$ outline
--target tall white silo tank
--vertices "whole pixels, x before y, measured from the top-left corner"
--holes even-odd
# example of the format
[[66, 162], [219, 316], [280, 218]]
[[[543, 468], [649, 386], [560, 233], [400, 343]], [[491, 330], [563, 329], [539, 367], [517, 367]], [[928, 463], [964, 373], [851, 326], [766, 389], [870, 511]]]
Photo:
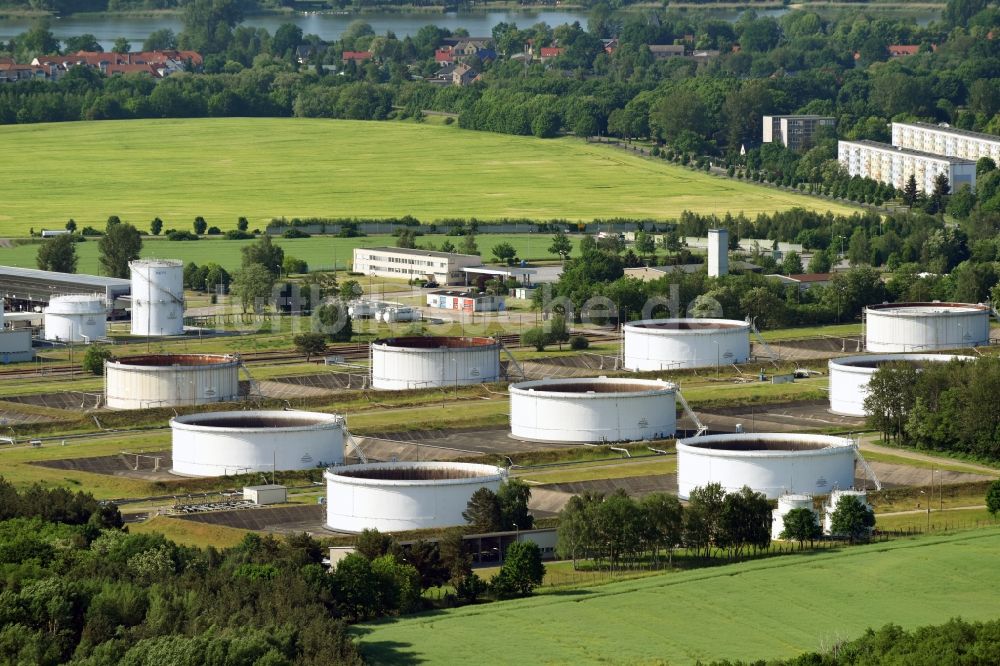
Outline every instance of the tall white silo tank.
[[772, 511], [772, 539], [777, 540], [781, 538], [780, 536], [784, 529], [784, 519], [787, 514], [796, 509], [806, 509], [812, 512], [816, 515], [812, 496], [805, 494], [786, 494], [778, 497], [777, 508]]
[[44, 311], [44, 323], [45, 339], [54, 341], [75, 342], [91, 342], [107, 337], [107, 315], [105, 297], [100, 295], [87, 295], [73, 294], [53, 297]]
[[183, 286], [183, 262], [176, 260], [139, 260], [130, 263], [132, 288], [132, 309], [131, 332], [134, 335], [162, 336], [183, 334], [184, 297]]

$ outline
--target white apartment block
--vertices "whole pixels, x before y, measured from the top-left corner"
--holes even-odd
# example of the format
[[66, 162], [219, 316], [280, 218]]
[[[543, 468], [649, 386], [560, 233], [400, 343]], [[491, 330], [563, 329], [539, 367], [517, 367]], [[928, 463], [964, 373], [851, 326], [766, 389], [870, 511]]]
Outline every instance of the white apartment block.
[[835, 127], [835, 118], [831, 117], [812, 115], [782, 115], [780, 116], [763, 116], [762, 139], [764, 143], [778, 142], [790, 149], [797, 150], [811, 146], [814, 142], [815, 134], [819, 127]]
[[1000, 137], [992, 135], [953, 128], [946, 125], [936, 125], [925, 123], [901, 123], [893, 122], [892, 127], [892, 145], [908, 149], [976, 161], [982, 157], [991, 157], [995, 162], [1000, 163]]
[[461, 268], [482, 266], [482, 261], [479, 256], [415, 249], [387, 247], [376, 247], [372, 248], [355, 248], [353, 254], [353, 272], [380, 277], [408, 279], [423, 279], [436, 281], [440, 284], [452, 284], [465, 283], [465, 274]]
[[943, 172], [947, 177], [952, 191], [956, 191], [965, 183], [974, 189], [976, 178], [974, 161], [957, 157], [950, 157], [902, 148], [872, 141], [838, 141], [838, 160], [851, 176], [860, 176], [891, 184], [898, 189], [903, 189], [911, 174], [915, 176], [918, 190], [928, 194], [933, 192], [935, 178]]

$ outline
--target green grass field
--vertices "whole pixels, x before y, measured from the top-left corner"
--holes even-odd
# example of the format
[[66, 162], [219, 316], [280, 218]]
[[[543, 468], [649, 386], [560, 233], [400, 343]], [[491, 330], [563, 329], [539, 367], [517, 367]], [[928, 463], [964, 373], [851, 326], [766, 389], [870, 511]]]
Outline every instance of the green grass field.
[[1000, 570], [993, 565], [1000, 545], [1000, 530], [984, 529], [952, 535], [928, 537], [667, 574], [584, 589], [558, 591], [526, 599], [432, 613], [359, 628], [362, 649], [372, 664], [417, 663], [647, 664], [652, 663], [689, 664], [699, 659], [788, 657], [807, 650], [828, 650], [838, 641], [856, 637], [867, 628], [894, 622], [906, 627], [940, 623], [956, 615], [972, 621], [997, 618], [1000, 607], [995, 591], [1000, 582]]
[[542, 140], [425, 124], [323, 120], [231, 118], [115, 121], [20, 125], [0, 127], [0, 142], [6, 154], [25, 158], [0, 162], [0, 178], [6, 185], [0, 206], [0, 235], [26, 236], [29, 228], [61, 228], [69, 217], [83, 224], [100, 225], [113, 213], [144, 229], [155, 215], [164, 219], [166, 227], [187, 228], [198, 214], [223, 229], [232, 228], [241, 214], [260, 227], [273, 217], [413, 215], [424, 221], [456, 216], [489, 219], [512, 217], [590, 219], [597, 217], [675, 218], [684, 210], [754, 214], [799, 206], [843, 212], [849, 209], [823, 200], [707, 175], [572, 138]]

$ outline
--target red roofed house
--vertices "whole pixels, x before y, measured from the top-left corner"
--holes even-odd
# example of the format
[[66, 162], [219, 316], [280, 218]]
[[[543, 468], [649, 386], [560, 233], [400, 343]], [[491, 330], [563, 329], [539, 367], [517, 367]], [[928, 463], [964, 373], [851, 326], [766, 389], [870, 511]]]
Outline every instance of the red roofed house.
[[540, 58], [543, 63], [547, 61], [558, 57], [564, 54], [565, 49], [561, 47], [542, 47], [540, 50]]
[[920, 45], [889, 45], [888, 51], [891, 58], [910, 56], [919, 53]]
[[358, 64], [365, 62], [372, 59], [372, 53], [368, 51], [343, 51], [342, 58], [343, 62], [354, 62]]
[[435, 62], [438, 64], [446, 64], [454, 62], [454, 54], [451, 48], [444, 47], [446, 48], [439, 49], [435, 51]]

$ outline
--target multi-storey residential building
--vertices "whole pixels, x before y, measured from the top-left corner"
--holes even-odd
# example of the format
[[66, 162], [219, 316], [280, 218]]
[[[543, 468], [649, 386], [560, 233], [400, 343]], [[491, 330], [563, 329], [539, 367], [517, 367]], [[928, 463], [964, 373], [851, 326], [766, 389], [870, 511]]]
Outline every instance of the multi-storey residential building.
[[933, 191], [935, 178], [942, 173], [946, 175], [953, 192], [966, 183], [974, 189], [976, 178], [975, 161], [902, 148], [872, 141], [838, 141], [838, 159], [851, 176], [860, 176], [891, 184], [898, 189], [903, 189], [911, 174], [915, 176], [918, 190], [928, 193]]
[[953, 128], [946, 125], [936, 125], [925, 123], [903, 123], [893, 122], [892, 127], [892, 142], [894, 146], [940, 155], [956, 157], [975, 161], [982, 157], [990, 157], [996, 162], [1000, 163], [1000, 137], [993, 135]]
[[453, 284], [464, 283], [465, 275], [461, 268], [482, 266], [482, 261], [479, 256], [415, 249], [387, 247], [355, 248], [353, 255], [353, 271], [379, 277], [432, 280], [442, 284]]
[[763, 143], [778, 142], [790, 149], [797, 150], [813, 145], [817, 129], [821, 127], [834, 127], [836, 118], [816, 115], [783, 115], [779, 116], [763, 116]]

